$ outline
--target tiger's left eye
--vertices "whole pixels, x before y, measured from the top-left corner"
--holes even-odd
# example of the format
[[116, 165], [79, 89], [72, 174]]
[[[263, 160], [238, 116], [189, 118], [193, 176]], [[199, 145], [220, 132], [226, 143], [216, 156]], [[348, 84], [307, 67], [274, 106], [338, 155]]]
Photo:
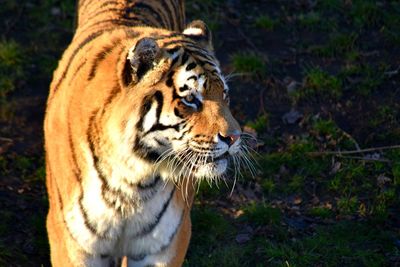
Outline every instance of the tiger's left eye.
[[181, 101], [187, 106], [197, 110], [201, 107], [201, 103], [199, 99], [194, 95], [192, 94], [190, 94], [183, 97]]
[[185, 100], [186, 101], [190, 103], [192, 103], [194, 101], [195, 97], [191, 94], [188, 95], [184, 97], [186, 98], [184, 98]]

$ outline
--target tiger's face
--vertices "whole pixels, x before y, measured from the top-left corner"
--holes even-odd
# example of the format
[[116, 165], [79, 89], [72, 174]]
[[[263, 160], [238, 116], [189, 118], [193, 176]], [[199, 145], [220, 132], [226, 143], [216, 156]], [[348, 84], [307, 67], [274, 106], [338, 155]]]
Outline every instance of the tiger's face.
[[224, 174], [227, 169], [229, 158], [235, 156], [240, 150], [240, 137], [241, 131], [239, 125], [230, 112], [228, 104], [228, 87], [219, 73], [212, 74], [193, 58], [189, 56], [185, 63], [169, 72], [167, 76], [159, 83], [154, 88], [165, 88], [155, 92], [154, 101], [147, 110], [143, 117], [143, 134], [140, 142], [155, 150], [159, 156], [158, 160], [168, 159], [173, 162], [172, 166], [180, 166], [179, 170], [181, 175], [193, 175], [197, 177], [215, 178]]
[[218, 62], [210, 51], [190, 43], [187, 39], [183, 39], [182, 45], [160, 48], [156, 41], [146, 38], [140, 41], [130, 50], [124, 76], [128, 94], [143, 94], [143, 99], [140, 104], [135, 125], [136, 130], [133, 148], [134, 153], [146, 160], [157, 165], [161, 172], [165, 172], [176, 179], [187, 177], [203, 178], [212, 180], [223, 177], [227, 170], [230, 163], [238, 163], [243, 152], [243, 146], [241, 138], [241, 130], [238, 123], [233, 117], [229, 108], [228, 87], [220, 70]]

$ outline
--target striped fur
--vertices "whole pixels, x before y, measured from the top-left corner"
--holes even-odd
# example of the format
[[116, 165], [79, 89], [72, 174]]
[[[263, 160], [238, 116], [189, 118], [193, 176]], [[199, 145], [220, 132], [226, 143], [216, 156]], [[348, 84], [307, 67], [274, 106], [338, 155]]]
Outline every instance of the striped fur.
[[66, 50], [53, 77], [48, 100], [44, 126], [45, 134], [47, 185], [50, 205], [47, 221], [47, 227], [51, 250], [51, 259], [53, 266], [107, 266], [123, 264], [130, 266], [181, 266], [188, 246], [191, 232], [190, 209], [194, 195], [194, 185], [201, 179], [218, 180], [225, 175], [230, 157], [235, 163], [243, 151], [239, 126], [228, 109], [228, 89], [212, 50], [210, 34], [203, 22], [195, 21], [184, 28], [185, 17], [183, 3], [178, 0], [147, 0], [137, 1], [107, 0], [103, 1], [81, 0], [78, 4], [77, 30], [71, 44]]

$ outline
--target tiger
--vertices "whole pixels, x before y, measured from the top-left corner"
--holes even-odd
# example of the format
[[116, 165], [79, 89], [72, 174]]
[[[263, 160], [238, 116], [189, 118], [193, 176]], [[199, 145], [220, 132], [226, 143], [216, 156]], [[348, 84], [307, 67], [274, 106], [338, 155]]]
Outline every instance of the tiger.
[[229, 88], [214, 51], [211, 32], [205, 23], [199, 19], [186, 24], [184, 3], [180, 0], [103, 0], [80, 0], [77, 4], [76, 28], [71, 42], [64, 52], [53, 75], [48, 97], [44, 122], [46, 177], [49, 207], [46, 223], [52, 266], [148, 266], [183, 266], [191, 235], [190, 212], [198, 183], [203, 180], [214, 182], [227, 179], [227, 169], [237, 169], [247, 152], [241, 127], [229, 109]]

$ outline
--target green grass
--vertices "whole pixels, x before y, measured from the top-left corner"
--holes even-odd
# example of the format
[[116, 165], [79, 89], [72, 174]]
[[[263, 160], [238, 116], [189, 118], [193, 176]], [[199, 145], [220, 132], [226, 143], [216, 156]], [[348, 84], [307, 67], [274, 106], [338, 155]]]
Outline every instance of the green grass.
[[323, 11], [340, 11], [343, 6], [343, 1], [339, 0], [325, 0], [323, 1], [319, 1], [317, 4], [317, 8]]
[[297, 102], [301, 100], [312, 100], [316, 98], [323, 99], [338, 99], [341, 97], [343, 89], [342, 88], [342, 81], [335, 76], [331, 75], [318, 67], [314, 67], [307, 70], [306, 71], [302, 87], [292, 93], [291, 97]]
[[338, 134], [339, 131], [337, 126], [334, 121], [330, 120], [317, 119], [314, 123], [313, 122], [312, 129], [317, 133], [315, 134], [326, 136], [328, 135], [333, 138], [337, 138], [339, 133]]
[[266, 66], [264, 61], [263, 61], [261, 57], [253, 53], [237, 53], [232, 56], [231, 62], [236, 72], [244, 73], [257, 74], [264, 74], [266, 70]]
[[297, 19], [298, 20], [301, 27], [307, 27], [312, 28], [316, 27], [321, 24], [323, 20], [322, 19], [320, 13], [313, 11], [311, 11], [307, 13], [300, 14]]
[[278, 23], [279, 22], [274, 19], [273, 19], [267, 15], [261, 15], [256, 18], [254, 23], [255, 25], [256, 26], [262, 29], [269, 30], [267, 31], [272, 31], [276, 26]]
[[258, 117], [253, 121], [248, 122], [246, 125], [251, 128], [255, 130], [257, 131], [255, 132], [261, 133], [265, 130], [267, 129], [268, 125], [268, 119], [266, 115], [262, 115]]
[[394, 125], [398, 124], [399, 122], [399, 110], [395, 109], [394, 108], [387, 105], [383, 105], [378, 108], [378, 109], [376, 113], [369, 119], [368, 123], [371, 127], [375, 128], [385, 124]]
[[384, 20], [383, 25], [382, 31], [384, 39], [388, 41], [390, 43], [394, 45], [396, 45], [400, 44], [400, 16], [398, 16], [398, 15], [400, 11], [400, 3], [392, 2], [390, 6], [390, 10], [384, 14], [383, 19]]
[[326, 219], [327, 218], [332, 218], [334, 214], [334, 213], [331, 208], [316, 206], [318, 207], [314, 207], [309, 210], [309, 213], [311, 216], [318, 217]]
[[394, 245], [389, 234], [383, 230], [376, 229], [365, 223], [342, 222], [332, 226], [322, 226], [318, 227], [314, 235], [301, 238], [294, 241], [282, 243], [274, 243], [267, 241], [265, 243], [264, 251], [268, 258], [269, 266], [314, 266], [318, 265], [327, 266], [336, 266], [340, 265], [347, 266], [384, 266], [387, 262], [384, 253], [394, 251]]
[[20, 45], [16, 42], [12, 40], [7, 41], [3, 40], [4, 41], [0, 41], [0, 104], [4, 104], [8, 95], [12, 92], [18, 87], [17, 83], [22, 77], [24, 73], [24, 68], [23, 64], [24, 58], [24, 54]]
[[[195, 239], [191, 244], [184, 266], [307, 266], [314, 266], [320, 264], [324, 266], [335, 266], [339, 264], [345, 266], [384, 266], [388, 265], [387, 253], [396, 254], [396, 249], [393, 239], [393, 232], [388, 231], [366, 221], [359, 222], [343, 221], [331, 225], [317, 226], [312, 233], [304, 233], [291, 238], [288, 237], [288, 230], [281, 226], [282, 216], [279, 210], [264, 204], [260, 205], [252, 204], [244, 209], [244, 214], [238, 220], [247, 222], [256, 227], [267, 227], [267, 236], [261, 233], [252, 238], [248, 242], [238, 245], [234, 240], [234, 235], [244, 229], [234, 227], [234, 221], [229, 222], [210, 210], [201, 211], [202, 207], [195, 207], [193, 214], [193, 231], [202, 239]], [[329, 208], [320, 207], [309, 210], [311, 216], [322, 218], [333, 218], [333, 213]], [[220, 241], [218, 242], [211, 241], [216, 238]]]
[[350, 16], [355, 26], [359, 28], [375, 26], [379, 25], [382, 21], [383, 15], [379, 6], [376, 1], [368, 0], [354, 0], [351, 5]]
[[235, 229], [231, 223], [223, 217], [220, 213], [213, 209], [207, 207], [195, 205], [191, 213], [193, 229], [191, 230], [195, 233], [192, 237], [190, 247], [188, 253], [188, 259], [183, 266], [216, 266], [213, 264], [229, 264], [232, 266], [239, 266], [237, 261], [238, 257], [232, 257], [240, 251], [234, 245], [228, 246], [221, 240], [230, 240], [234, 238]]
[[385, 66], [381, 67], [375, 67], [368, 65], [351, 65], [342, 69], [339, 75], [344, 80], [349, 83], [349, 89], [360, 95], [365, 96], [369, 96], [373, 92], [378, 90], [380, 85], [384, 82], [384, 76]]
[[335, 32], [330, 35], [328, 40], [325, 44], [319, 45], [313, 45], [309, 46], [309, 51], [315, 55], [330, 58], [336, 57], [340, 57], [344, 56], [346, 58], [350, 60], [355, 60], [357, 57], [353, 55], [358, 55], [357, 47], [356, 43], [358, 38], [359, 38], [357, 33], [345, 33]]
[[281, 220], [281, 211], [277, 208], [275, 208], [265, 204], [261, 204], [251, 203], [251, 204], [245, 207], [244, 208], [244, 214], [242, 218], [247, 221], [253, 224], [258, 225], [278, 224]]

